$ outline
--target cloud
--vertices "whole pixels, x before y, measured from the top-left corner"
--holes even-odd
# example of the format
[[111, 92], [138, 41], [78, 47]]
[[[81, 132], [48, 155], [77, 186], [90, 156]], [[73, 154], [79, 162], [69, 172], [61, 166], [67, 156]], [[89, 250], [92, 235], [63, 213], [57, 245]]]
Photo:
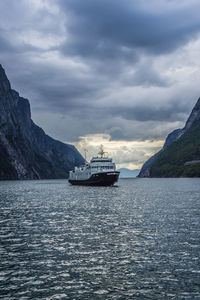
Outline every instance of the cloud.
[[[170, 131], [176, 128], [182, 127], [195, 102], [199, 96], [200, 65], [199, 58], [200, 37], [199, 0], [184, 1], [131, 0], [119, 1], [111, 0], [33, 0], [9, 0], [0, 2], [0, 61], [4, 67], [14, 89], [18, 90], [21, 95], [29, 99], [31, 103], [33, 119], [50, 134], [56, 138], [65, 141], [79, 142], [80, 136], [89, 136], [96, 137], [102, 134], [108, 134], [111, 143], [119, 141], [123, 147], [127, 143], [131, 147], [129, 142], [151, 140], [156, 144], [155, 140], [163, 140]], [[135, 154], [138, 164], [149, 155], [150, 151], [141, 150], [141, 160], [139, 153]]]
[[131, 169], [133, 169], [141, 166], [144, 160], [145, 160], [156, 151], [160, 150], [160, 148], [164, 141], [139, 141], [141, 142], [135, 141], [112, 141], [109, 134], [91, 134], [93, 135], [88, 135], [79, 138], [79, 141], [75, 143], [76, 147], [84, 154], [84, 150], [87, 149], [87, 158], [89, 159], [94, 156], [98, 154], [100, 144], [104, 144], [104, 149], [109, 157], [110, 155], [116, 163], [118, 168], [122, 167], [127, 166]]
[[176, 0], [173, 4], [168, 1], [161, 1], [161, 6], [154, 0], [148, 5], [146, 1], [134, 0], [136, 1], [128, 0], [123, 1], [107, 0], [98, 1], [90, 0], [83, 1], [79, 0], [57, 1], [67, 13], [68, 19], [67, 25], [71, 39], [66, 41], [63, 52], [68, 52], [85, 57], [93, 58], [93, 57], [114, 59], [117, 57], [127, 60], [132, 60], [134, 56], [134, 50], [140, 50], [150, 52], [157, 54], [170, 52], [183, 45], [188, 41], [195, 37], [200, 28], [200, 22], [198, 13], [200, 5], [197, 1], [193, 1], [192, 5], [182, 5]]

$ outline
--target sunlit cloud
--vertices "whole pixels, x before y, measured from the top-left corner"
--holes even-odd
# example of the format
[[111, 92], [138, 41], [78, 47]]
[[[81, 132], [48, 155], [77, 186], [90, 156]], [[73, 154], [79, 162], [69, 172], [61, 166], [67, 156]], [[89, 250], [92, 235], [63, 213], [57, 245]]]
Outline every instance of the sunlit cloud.
[[93, 156], [97, 156], [99, 151], [100, 145], [103, 145], [105, 151], [108, 156], [113, 158], [119, 169], [124, 167], [132, 169], [140, 169], [144, 161], [148, 159], [152, 154], [160, 150], [163, 145], [164, 140], [151, 141], [153, 140], [139, 141], [126, 141], [120, 140], [116, 141], [112, 141], [109, 134], [92, 134], [80, 137], [78, 142], [74, 143], [83, 156], [84, 156], [86, 152], [86, 156], [87, 160], [90, 160]]

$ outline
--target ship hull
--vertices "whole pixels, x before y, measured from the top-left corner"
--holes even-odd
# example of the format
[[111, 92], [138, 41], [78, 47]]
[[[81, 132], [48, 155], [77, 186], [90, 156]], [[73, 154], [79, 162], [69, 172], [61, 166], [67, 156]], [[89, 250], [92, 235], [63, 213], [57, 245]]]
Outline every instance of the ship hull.
[[90, 178], [86, 180], [71, 179], [67, 180], [73, 185], [77, 185], [94, 186], [110, 186], [114, 185], [114, 183], [118, 181], [119, 173], [121, 172], [116, 171], [114, 172], [105, 172], [93, 174]]

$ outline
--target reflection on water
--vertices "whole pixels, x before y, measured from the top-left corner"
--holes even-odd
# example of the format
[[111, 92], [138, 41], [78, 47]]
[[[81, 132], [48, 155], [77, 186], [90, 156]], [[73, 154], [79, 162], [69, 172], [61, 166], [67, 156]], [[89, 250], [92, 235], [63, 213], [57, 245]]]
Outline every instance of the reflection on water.
[[152, 299], [200, 299], [200, 271], [199, 267], [200, 241], [200, 179], [125, 179], [119, 181], [117, 188], [107, 187], [86, 187], [70, 186], [66, 180], [28, 181], [0, 182], [0, 299], [7, 299]]

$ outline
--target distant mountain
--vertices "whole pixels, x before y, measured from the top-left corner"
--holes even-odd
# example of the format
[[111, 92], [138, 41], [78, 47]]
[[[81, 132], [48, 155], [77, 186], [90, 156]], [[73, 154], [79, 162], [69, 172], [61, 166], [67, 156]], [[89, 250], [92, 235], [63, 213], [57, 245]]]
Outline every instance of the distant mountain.
[[200, 177], [200, 98], [199, 98], [188, 119], [183, 129], [178, 129], [169, 134], [164, 145], [162, 149], [147, 161], [143, 166], [140, 172], [139, 177]]
[[120, 174], [119, 178], [133, 178], [137, 177], [140, 171], [139, 169], [132, 170], [125, 168], [121, 168], [120, 170], [119, 168]]
[[72, 169], [75, 165], [78, 166], [84, 162], [84, 159], [73, 145], [65, 144], [52, 138], [45, 134], [45, 132], [32, 121], [29, 101], [19, 96], [17, 92], [11, 89], [11, 87], [4, 70], [0, 64], [0, 180], [19, 179], [33, 179], [56, 178], [66, 178], [68, 171]]

